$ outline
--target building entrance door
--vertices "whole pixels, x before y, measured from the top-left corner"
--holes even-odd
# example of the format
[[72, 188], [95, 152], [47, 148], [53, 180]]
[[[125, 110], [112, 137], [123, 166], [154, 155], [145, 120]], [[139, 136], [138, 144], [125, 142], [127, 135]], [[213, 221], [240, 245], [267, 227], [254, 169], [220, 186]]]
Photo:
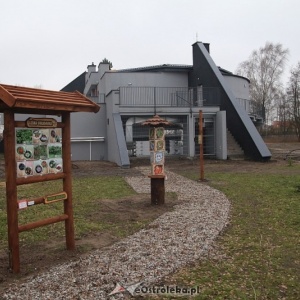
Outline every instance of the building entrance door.
[[[212, 156], [216, 156], [215, 141], [215, 120], [212, 118], [203, 118], [203, 145], [204, 155], [208, 156], [208, 155]], [[199, 127], [199, 119], [198, 117], [194, 119], [194, 123], [195, 141], [195, 155], [199, 155], [200, 153], [200, 147], [198, 143]]]

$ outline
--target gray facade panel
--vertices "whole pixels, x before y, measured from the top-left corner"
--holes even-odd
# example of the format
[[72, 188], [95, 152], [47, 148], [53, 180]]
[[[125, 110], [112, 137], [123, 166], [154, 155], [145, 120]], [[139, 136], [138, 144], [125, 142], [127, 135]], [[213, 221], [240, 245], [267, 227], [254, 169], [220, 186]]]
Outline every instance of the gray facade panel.
[[105, 160], [105, 155], [102, 153], [106, 153], [106, 146], [104, 142], [96, 142], [92, 141], [92, 142], [85, 141], [83, 142], [72, 142], [71, 145], [72, 161], [81, 160], [87, 160], [91, 161], [96, 160]]
[[88, 142], [83, 142], [81, 143], [72, 143], [71, 146], [71, 155], [72, 161], [81, 160], [90, 160], [90, 147]]
[[[105, 105], [102, 105], [100, 110], [97, 114], [87, 113], [79, 113], [71, 114], [71, 137], [74, 138], [103, 137], [106, 141], [106, 114]], [[90, 157], [92, 154], [92, 160], [108, 160], [107, 152], [107, 148], [104, 142], [93, 142], [72, 142], [72, 152], [74, 149], [74, 157], [71, 159], [78, 160], [90, 160]], [[88, 145], [91, 143], [91, 147]], [[91, 152], [90, 148], [93, 150]]]
[[224, 76], [224, 79], [227, 84], [230, 88], [232, 92], [236, 98], [247, 99], [249, 99], [249, 82], [245, 79], [232, 76]]
[[97, 113], [88, 113], [82, 112], [71, 114], [71, 137], [105, 137], [106, 135], [106, 125], [105, 121], [106, 117], [105, 109], [101, 108], [99, 112]]
[[103, 77], [100, 83], [100, 90], [104, 90], [108, 93], [113, 90], [115, 90], [123, 86], [128, 86], [135, 87], [133, 86], [142, 87], [184, 87], [184, 86], [188, 87], [188, 73], [168, 73], [164, 72], [144, 73], [140, 72], [134, 73], [128, 72], [130, 73], [107, 72]]
[[215, 136], [216, 143], [216, 157], [217, 159], [226, 160], [227, 158], [227, 139], [226, 120], [226, 111], [221, 111], [216, 113], [216, 138]]
[[127, 148], [124, 134], [122, 125], [122, 121], [120, 115], [121, 114], [116, 113], [114, 114], [113, 115], [113, 119], [115, 131], [115, 135], [117, 143], [117, 147], [116, 147], [115, 151], [118, 151], [119, 156], [119, 160], [118, 165], [123, 166], [121, 167], [126, 167], [130, 165]]

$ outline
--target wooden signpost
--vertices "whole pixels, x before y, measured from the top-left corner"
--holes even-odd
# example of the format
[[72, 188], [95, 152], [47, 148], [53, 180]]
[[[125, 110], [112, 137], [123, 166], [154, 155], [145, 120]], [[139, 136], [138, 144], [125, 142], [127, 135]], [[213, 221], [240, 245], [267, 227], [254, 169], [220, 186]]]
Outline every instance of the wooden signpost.
[[165, 203], [165, 175], [164, 171], [165, 153], [165, 133], [164, 126], [168, 126], [172, 124], [161, 118], [157, 115], [153, 116], [155, 117], [149, 119], [142, 123], [142, 125], [150, 126], [149, 135], [150, 155], [151, 169], [151, 173], [149, 176], [151, 180], [151, 204], [156, 205], [161, 205]]
[[[13, 273], [20, 273], [19, 233], [39, 227], [58, 222], [65, 221], [66, 246], [69, 251], [75, 248], [72, 194], [71, 155], [70, 116], [70, 112], [99, 112], [99, 106], [78, 92], [70, 93], [20, 87], [0, 84], [0, 112], [4, 112], [4, 136], [5, 158], [7, 217], [9, 257], [9, 266]], [[18, 221], [18, 210], [41, 204], [50, 204], [58, 201], [64, 201], [64, 209], [62, 214], [51, 218], [20, 225]], [[26, 184], [42, 182], [51, 180], [63, 180], [63, 191], [56, 194], [46, 195], [33, 199], [18, 199], [17, 186]], [[60, 116], [61, 122], [53, 118], [30, 117], [25, 121], [15, 121], [15, 113], [23, 114]]]

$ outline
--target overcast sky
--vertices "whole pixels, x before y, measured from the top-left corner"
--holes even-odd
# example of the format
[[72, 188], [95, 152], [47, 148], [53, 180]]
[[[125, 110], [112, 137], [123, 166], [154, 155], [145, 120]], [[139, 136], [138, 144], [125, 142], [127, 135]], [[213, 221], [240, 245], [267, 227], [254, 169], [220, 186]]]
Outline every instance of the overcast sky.
[[45, 89], [59, 90], [86, 70], [87, 65], [93, 62], [97, 65], [105, 57], [113, 63], [114, 69], [148, 66], [162, 64], [192, 64], [192, 44], [198, 41], [210, 43], [210, 53], [216, 64], [234, 73], [239, 63], [247, 59], [253, 50], [263, 47], [267, 41], [281, 44], [290, 50], [287, 72], [300, 61], [300, 0], [123, 0], [0, 0], [0, 83], [32, 87], [41, 86]]

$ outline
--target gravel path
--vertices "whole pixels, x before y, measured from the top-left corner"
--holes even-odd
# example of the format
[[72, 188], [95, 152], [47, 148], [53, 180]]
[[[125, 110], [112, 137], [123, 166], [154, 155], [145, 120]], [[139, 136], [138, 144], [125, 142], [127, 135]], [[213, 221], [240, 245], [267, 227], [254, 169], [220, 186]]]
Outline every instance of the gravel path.
[[[25, 283], [12, 285], [0, 299], [44, 299], [121, 299], [127, 296], [123, 293], [109, 296], [117, 282], [124, 286], [143, 281], [143, 286], [157, 285], [165, 276], [186, 265], [199, 259], [208, 253], [213, 248], [213, 242], [220, 232], [226, 225], [228, 221], [230, 206], [228, 199], [220, 192], [204, 184], [190, 180], [171, 172], [167, 172], [166, 190], [176, 192], [182, 204], [176, 205], [173, 211], [167, 212], [150, 224], [144, 229], [107, 248], [96, 250], [91, 254], [82, 257], [78, 260], [55, 267], [37, 277], [29, 277]], [[139, 193], [150, 192], [150, 180], [147, 176], [149, 168], [137, 168], [142, 176], [126, 177], [127, 182]]]

